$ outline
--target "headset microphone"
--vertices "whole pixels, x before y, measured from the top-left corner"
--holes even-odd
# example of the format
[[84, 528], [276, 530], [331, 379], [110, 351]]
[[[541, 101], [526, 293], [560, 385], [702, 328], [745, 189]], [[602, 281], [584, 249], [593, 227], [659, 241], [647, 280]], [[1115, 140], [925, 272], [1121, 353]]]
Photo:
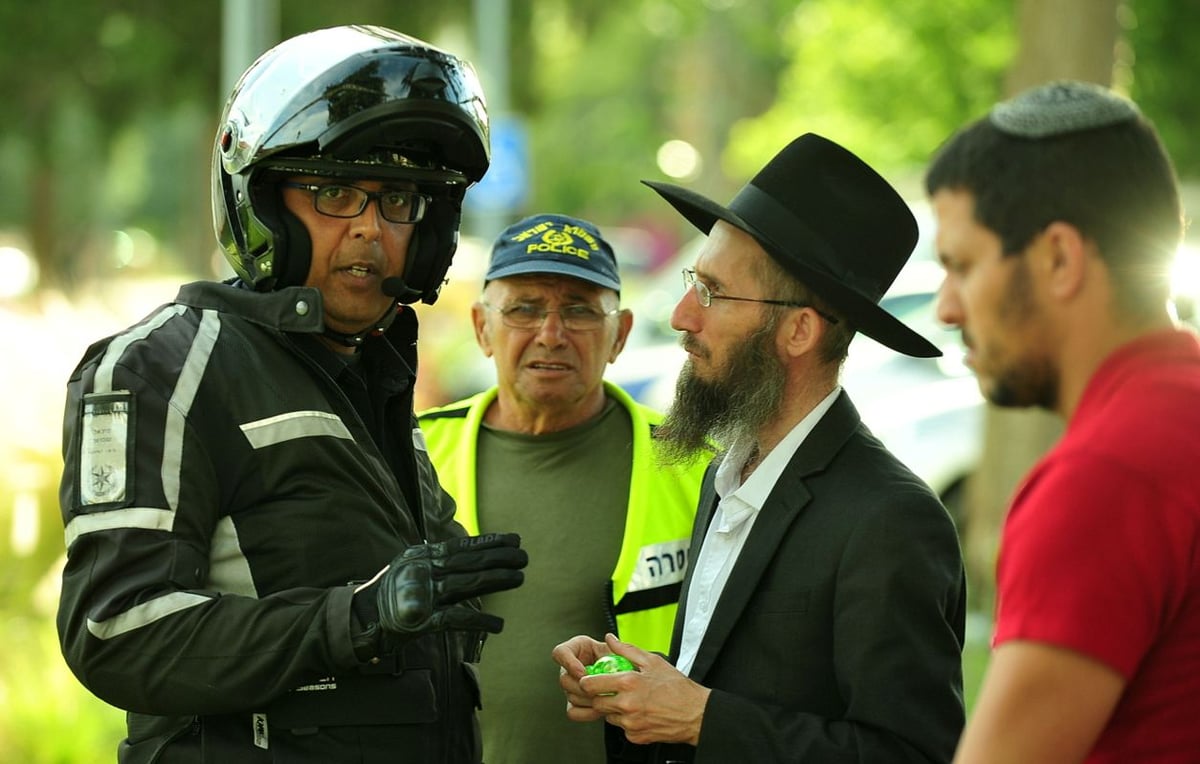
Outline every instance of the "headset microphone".
[[410, 304], [417, 301], [421, 297], [421, 292], [410, 287], [406, 283], [401, 277], [386, 277], [381, 284], [381, 291], [386, 295], [395, 298], [401, 303], [406, 304]]

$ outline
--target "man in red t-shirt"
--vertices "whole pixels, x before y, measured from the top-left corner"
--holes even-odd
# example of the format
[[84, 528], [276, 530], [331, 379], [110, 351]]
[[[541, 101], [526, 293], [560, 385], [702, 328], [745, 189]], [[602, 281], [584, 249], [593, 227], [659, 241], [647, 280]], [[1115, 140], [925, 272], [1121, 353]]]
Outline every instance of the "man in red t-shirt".
[[1100, 86], [1058, 81], [1023, 93], [957, 133], [936, 155], [925, 180], [938, 222], [937, 248], [946, 272], [937, 307], [940, 320], [959, 328], [984, 395], [996, 405], [1046, 407], [1067, 421], [1065, 436], [1020, 485], [1006, 520], [1000, 551], [994, 653], [972, 717], [958, 746], [955, 762], [1200, 762], [1200, 346], [1196, 334], [1177, 328], [1169, 307], [1169, 267], [1182, 234], [1180, 195], [1172, 164], [1153, 127], [1133, 103]]

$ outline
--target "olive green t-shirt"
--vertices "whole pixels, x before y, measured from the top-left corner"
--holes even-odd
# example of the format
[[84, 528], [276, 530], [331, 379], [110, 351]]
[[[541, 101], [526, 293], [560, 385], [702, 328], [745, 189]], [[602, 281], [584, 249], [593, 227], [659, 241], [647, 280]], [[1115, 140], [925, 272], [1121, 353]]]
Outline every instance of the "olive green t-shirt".
[[566, 720], [566, 700], [558, 684], [559, 666], [549, 657], [554, 646], [577, 633], [600, 638], [611, 628], [604, 615], [609, 582], [620, 551], [629, 494], [632, 436], [629, 415], [611, 400], [599, 417], [569, 430], [537, 436], [493, 430], [484, 425], [478, 443], [477, 488], [478, 519], [481, 532], [518, 532], [530, 559], [521, 588], [483, 597], [483, 609], [506, 619], [502, 633], [488, 637], [479, 668], [483, 708], [479, 717], [483, 735], [485, 764], [533, 764], [546, 763], [604, 764], [603, 722], [581, 723]]

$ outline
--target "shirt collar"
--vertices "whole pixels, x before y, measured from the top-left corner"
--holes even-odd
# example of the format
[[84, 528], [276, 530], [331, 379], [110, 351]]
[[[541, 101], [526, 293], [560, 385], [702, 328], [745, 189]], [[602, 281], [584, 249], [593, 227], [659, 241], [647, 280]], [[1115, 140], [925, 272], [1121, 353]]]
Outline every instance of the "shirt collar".
[[835, 386], [834, 390], [796, 424], [780, 442], [763, 460], [745, 482], [741, 482], [741, 474], [753, 448], [753, 444], [743, 439], [732, 444], [726, 456], [718, 466], [714, 485], [717, 492], [722, 498], [735, 497], [749, 508], [746, 516], [761, 510], [774, 486], [802, 443], [832, 406], [841, 391], [841, 386]]

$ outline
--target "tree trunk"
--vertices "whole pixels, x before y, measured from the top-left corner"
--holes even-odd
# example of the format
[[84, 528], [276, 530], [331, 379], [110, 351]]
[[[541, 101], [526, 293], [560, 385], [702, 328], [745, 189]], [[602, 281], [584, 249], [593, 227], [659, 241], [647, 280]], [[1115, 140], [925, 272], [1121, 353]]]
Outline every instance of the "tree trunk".
[[[1009, 501], [1021, 478], [1061, 435], [1063, 425], [1057, 417], [1040, 410], [1011, 410], [988, 406], [981, 465], [967, 486], [967, 525], [964, 552], [972, 585], [973, 606], [990, 613], [994, 597], [995, 556], [1002, 522]], [[1054, 79], [1078, 79], [1108, 86], [1112, 83], [1119, 35], [1118, 13], [1123, 0], [1018, 0], [1019, 49], [1005, 84], [1009, 95]]]
[[1005, 84], [1010, 95], [1040, 83], [1056, 79], [1077, 79], [1108, 86], [1112, 83], [1119, 35], [1118, 12], [1124, 0], [1019, 0], [1018, 11], [1019, 49]]

